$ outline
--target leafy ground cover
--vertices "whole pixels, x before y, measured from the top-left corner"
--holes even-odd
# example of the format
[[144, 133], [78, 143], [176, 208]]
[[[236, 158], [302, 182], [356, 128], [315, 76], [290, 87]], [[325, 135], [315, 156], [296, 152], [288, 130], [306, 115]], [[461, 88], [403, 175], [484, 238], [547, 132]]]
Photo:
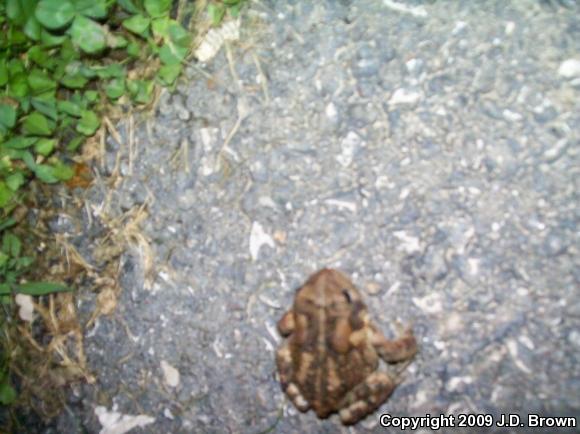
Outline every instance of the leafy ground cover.
[[[27, 216], [31, 204], [48, 203], [36, 200], [39, 193], [52, 194], [44, 186], [65, 183], [72, 189], [89, 185], [88, 165], [79, 156], [82, 145], [94, 146], [90, 139], [103, 130], [103, 117], [114, 112], [117, 117], [134, 108], [144, 109], [154, 104], [158, 86], [174, 86], [191, 52], [193, 37], [192, 29], [201, 12], [215, 24], [219, 24], [226, 14], [238, 15], [242, 0], [192, 2], [165, 0], [7, 0], [0, 3], [0, 165], [0, 297], [1, 307], [0, 404], [8, 406], [19, 402], [19, 394], [25, 394], [27, 381], [21, 380], [14, 386], [13, 373], [24, 379], [34, 369], [39, 376], [68, 362], [63, 355], [42, 367], [38, 364], [47, 351], [56, 351], [57, 345], [36, 348], [42, 357], [32, 351], [23, 351], [19, 340], [27, 338], [33, 348], [39, 341], [32, 339], [31, 325], [23, 325], [16, 312], [23, 307], [14, 301], [16, 295], [41, 297], [32, 304], [44, 323], [43, 330], [54, 335], [73, 330], [78, 336], [82, 335], [78, 324], [64, 329], [53, 321], [55, 309], [73, 306], [73, 279], [43, 279], [42, 266], [36, 266], [40, 241]], [[84, 356], [80, 350], [78, 359], [84, 362]]]

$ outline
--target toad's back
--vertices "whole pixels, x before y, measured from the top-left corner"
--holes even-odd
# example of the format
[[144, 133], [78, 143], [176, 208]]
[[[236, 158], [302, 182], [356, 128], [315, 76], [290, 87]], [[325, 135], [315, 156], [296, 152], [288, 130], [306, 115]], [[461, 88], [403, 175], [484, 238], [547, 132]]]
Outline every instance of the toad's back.
[[324, 417], [338, 409], [346, 394], [377, 368], [377, 355], [365, 336], [366, 309], [357, 290], [348, 278], [336, 270], [323, 269], [312, 276], [298, 291], [295, 298], [294, 309], [295, 331], [290, 339], [293, 369], [297, 386], [319, 416]]

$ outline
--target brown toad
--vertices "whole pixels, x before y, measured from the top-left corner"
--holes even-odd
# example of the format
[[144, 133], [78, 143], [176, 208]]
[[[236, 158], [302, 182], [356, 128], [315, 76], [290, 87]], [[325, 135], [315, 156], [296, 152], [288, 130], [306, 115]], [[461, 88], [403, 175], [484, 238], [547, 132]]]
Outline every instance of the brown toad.
[[303, 412], [312, 408], [319, 418], [325, 418], [337, 411], [343, 424], [353, 424], [372, 412], [384, 402], [397, 386], [397, 379], [385, 372], [378, 371], [379, 357], [390, 363], [411, 360], [418, 350], [415, 338], [410, 330], [397, 340], [387, 340], [370, 320], [360, 294], [348, 277], [334, 269], [322, 269], [311, 276], [296, 292], [293, 306], [279, 321], [278, 328], [282, 336], [287, 337], [277, 352], [276, 360], [282, 388], [298, 409]]

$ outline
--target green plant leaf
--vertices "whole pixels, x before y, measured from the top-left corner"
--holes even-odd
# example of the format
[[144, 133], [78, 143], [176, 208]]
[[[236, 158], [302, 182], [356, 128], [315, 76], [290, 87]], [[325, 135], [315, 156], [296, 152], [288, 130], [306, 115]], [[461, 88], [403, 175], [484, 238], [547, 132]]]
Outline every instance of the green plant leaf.
[[11, 76], [8, 85], [9, 94], [14, 97], [21, 98], [28, 96], [29, 92], [29, 89], [25, 73], [18, 73]]
[[81, 54], [77, 47], [73, 43], [69, 36], [62, 43], [61, 49], [59, 57], [59, 62], [66, 72], [69, 73], [78, 72], [81, 68], [82, 63], [76, 60], [80, 59]]
[[81, 110], [82, 110], [80, 105], [72, 101], [68, 100], [59, 100], [57, 103], [57, 107], [60, 112], [67, 114], [71, 116], [80, 117], [81, 115]]
[[78, 89], [83, 88], [89, 80], [78, 73], [73, 75], [66, 75], [60, 79], [60, 83], [64, 86], [71, 89]]
[[[11, 285], [8, 283], [0, 283], [0, 302], [3, 304], [7, 304], [5, 303], [11, 304], [12, 300], [11, 293]], [[2, 253], [0, 251], [0, 267], [4, 266], [7, 261], [8, 257]], [[8, 278], [8, 274], [7, 272], [7, 276]]]
[[170, 19], [169, 17], [165, 16], [164, 17], [158, 18], [153, 19], [151, 23], [151, 27], [154, 35], [158, 37], [163, 37], [163, 38], [167, 37], [167, 29], [169, 25]]
[[52, 80], [49, 75], [39, 69], [34, 69], [29, 73], [28, 80], [28, 84], [34, 95], [36, 95], [55, 89], [57, 85], [56, 81]]
[[4, 207], [9, 203], [12, 198], [14, 194], [14, 192], [10, 189], [8, 187], [3, 181], [0, 181], [0, 208]]
[[[0, 296], [0, 303], [4, 305], [5, 306], [12, 306], [12, 300], [11, 296], [5, 295], [4, 296]], [[0, 285], [1, 287], [1, 283]]]
[[173, 65], [180, 64], [184, 60], [188, 50], [186, 48], [180, 47], [171, 42], [166, 42], [161, 48], [159, 52], [159, 57], [162, 62], [166, 65]]
[[49, 165], [43, 164], [37, 164], [34, 168], [34, 172], [37, 177], [43, 182], [51, 184], [59, 181], [59, 179], [55, 176], [53, 167]]
[[132, 1], [133, 0], [117, 0], [117, 3], [127, 12], [133, 14], [135, 14], [139, 12], [138, 8], [136, 7]]
[[5, 37], [7, 40], [9, 46], [18, 46], [24, 44], [28, 41], [27, 35], [17, 28], [12, 28], [6, 35]]
[[16, 120], [16, 110], [13, 106], [6, 104], [0, 104], [0, 124], [8, 128], [12, 128], [15, 124]]
[[38, 112], [33, 112], [25, 118], [22, 126], [23, 128], [23, 132], [28, 135], [47, 136], [51, 135], [54, 130], [55, 124], [48, 119], [42, 114]]
[[171, 0], [144, 0], [144, 6], [149, 16], [155, 18], [170, 14], [169, 13], [171, 8], [171, 4], [172, 4]]
[[106, 42], [107, 42], [107, 46], [111, 48], [125, 48], [128, 44], [129, 43], [127, 39], [122, 36], [113, 34], [109, 32], [107, 35]]
[[9, 79], [8, 70], [5, 59], [0, 59], [0, 86], [3, 86], [7, 84]]
[[152, 93], [154, 88], [154, 81], [136, 80], [127, 82], [127, 87], [133, 99], [137, 103], [142, 104], [146, 104], [150, 102], [152, 97]]
[[102, 19], [106, 17], [108, 12], [108, 5], [112, 3], [104, 0], [75, 0], [74, 4], [76, 12], [89, 18]]
[[[92, 78], [88, 76], [90, 75], [94, 76], [96, 74], [92, 74], [91, 69], [87, 66], [85, 66], [81, 60], [69, 58], [69, 60], [65, 62], [59, 62], [59, 71], [63, 70], [62, 71], [63, 75], [73, 76], [80, 75], [85, 78]], [[67, 51], [68, 55], [69, 50], [79, 52], [78, 47], [74, 47], [71, 40], [69, 48], [68, 43], [64, 44], [63, 45], [62, 51]], [[63, 56], [66, 54], [62, 54]]]
[[121, 64], [115, 63], [106, 66], [96, 67], [92, 68], [92, 71], [100, 78], [106, 79], [113, 78], [120, 78], [125, 76], [125, 69]]
[[56, 145], [57, 141], [56, 139], [41, 138], [35, 143], [34, 148], [36, 153], [41, 155], [46, 156], [50, 155], [54, 149]]
[[69, 37], [66, 35], [56, 35], [47, 30], [43, 28], [41, 31], [41, 37], [40, 37], [42, 45], [46, 47], [54, 47], [62, 44]]
[[36, 166], [36, 163], [32, 154], [30, 151], [26, 150], [10, 149], [8, 155], [13, 159], [19, 159], [23, 161], [30, 170], [34, 170]]
[[38, 0], [20, 0], [20, 4], [21, 4], [24, 16], [24, 21], [26, 21], [32, 16], [34, 16], [34, 11], [36, 6], [38, 2]]
[[[91, 103], [95, 102], [98, 98], [99, 95], [97, 91], [90, 90], [86, 90], [83, 95], [83, 100], [84, 98], [85, 102]], [[89, 104], [85, 104], [86, 107]]]
[[30, 110], [31, 105], [29, 97], [24, 97], [20, 99], [20, 109], [22, 113], [28, 113]]
[[81, 48], [84, 52], [92, 54], [99, 52], [106, 47], [106, 32], [103, 26], [94, 21], [83, 16], [79, 15], [74, 20], [73, 24], [70, 29], [70, 32], [73, 43]]
[[16, 258], [20, 256], [22, 246], [19, 238], [12, 233], [8, 232], [3, 235], [2, 241], [2, 251], [13, 258]]
[[97, 73], [96, 70], [100, 67], [98, 66], [93, 68], [93, 67], [88, 66], [84, 65], [80, 62], [76, 62], [74, 68], [67, 67], [67, 72], [73, 71], [78, 72], [83, 76], [86, 78], [91, 79], [97, 77]]
[[74, 169], [71, 167], [59, 161], [54, 167], [54, 176], [56, 176], [59, 180], [60, 181], [67, 181], [73, 177], [75, 173]]
[[161, 81], [164, 85], [169, 86], [174, 83], [174, 82], [181, 72], [182, 68], [180, 64], [174, 65], [164, 65], [160, 68], [158, 72], [158, 76]]
[[127, 54], [132, 57], [134, 58], [138, 58], [139, 57], [141, 53], [141, 49], [139, 44], [135, 42], [130, 42], [128, 46], [127, 47]]
[[187, 48], [191, 45], [191, 36], [189, 32], [185, 29], [183, 27], [180, 23], [174, 20], [170, 20], [167, 30], [170, 40], [174, 43], [182, 47]]
[[35, 63], [39, 66], [47, 68], [51, 68], [54, 63], [54, 59], [50, 57], [46, 51], [38, 45], [34, 45], [29, 49], [27, 53], [28, 59], [32, 60]]
[[78, 120], [71, 116], [66, 116], [62, 117], [61, 121], [58, 127], [64, 131], [67, 131], [67, 136], [74, 131], [74, 128]]
[[45, 27], [52, 30], [61, 29], [71, 22], [75, 14], [74, 5], [68, 0], [41, 0], [38, 4], [35, 13], [35, 15], [39, 22]]
[[11, 190], [15, 192], [16, 191], [24, 184], [25, 180], [24, 175], [20, 172], [16, 172], [6, 177], [6, 184]]
[[19, 0], [7, 0], [6, 7], [6, 12], [7, 16], [14, 24], [21, 25], [24, 23], [25, 17]]
[[16, 264], [16, 268], [20, 270], [23, 270], [29, 267], [34, 261], [34, 259], [30, 257], [21, 257], [16, 259], [15, 264]]
[[208, 14], [211, 20], [213, 25], [216, 26], [221, 22], [225, 14], [226, 9], [224, 5], [220, 4], [209, 3], [208, 8]]
[[8, 61], [8, 62], [7, 66], [9, 71], [9, 76], [13, 76], [25, 73], [26, 69], [24, 64], [22, 60], [18, 58], [13, 58]]
[[[83, 94], [77, 91], [72, 95], [70, 96], [69, 101], [72, 102], [82, 108], [88, 108], [87, 103], [83, 98]], [[80, 113], [78, 115], [80, 118]]]
[[32, 106], [39, 112], [43, 114], [49, 118], [54, 121], [58, 121], [58, 114], [55, 100], [42, 100], [34, 97], [31, 101]]
[[24, 32], [31, 40], [35, 41], [39, 41], [41, 36], [41, 26], [35, 16], [30, 16], [26, 23], [24, 27]]
[[233, 18], [237, 18], [239, 15], [242, 4], [240, 3], [239, 3], [229, 7], [228, 10], [230, 14]]
[[21, 284], [16, 286], [15, 292], [25, 294], [36, 296], [39, 296], [57, 292], [62, 292], [71, 291], [73, 289], [63, 284], [48, 282], [31, 282], [29, 283]]
[[80, 133], [86, 136], [92, 136], [100, 126], [100, 121], [95, 112], [88, 110], [84, 110], [82, 114], [76, 129]]
[[16, 223], [17, 223], [15, 219], [11, 217], [9, 217], [0, 222], [0, 231], [3, 231], [11, 227], [16, 225]]
[[110, 80], [106, 86], [105, 91], [108, 97], [113, 100], [117, 99], [122, 96], [125, 92], [125, 79], [113, 78], [115, 79]]
[[150, 19], [139, 14], [137, 14], [132, 17], [123, 21], [122, 25], [128, 30], [134, 33], [143, 37], [148, 37], [148, 31], [150, 23]]
[[9, 384], [8, 378], [4, 378], [0, 385], [0, 403], [6, 406], [12, 404], [16, 401], [17, 395], [15, 389]]
[[57, 161], [53, 167], [53, 173], [55, 177], [61, 181], [66, 181], [72, 178], [74, 174], [74, 170], [70, 166], [65, 164], [60, 161]]
[[4, 148], [13, 149], [24, 149], [29, 147], [33, 145], [39, 138], [33, 137], [17, 136], [5, 142], [3, 145]]
[[85, 136], [81, 135], [80, 135], [70, 140], [66, 147], [67, 150], [71, 151], [75, 151], [85, 140]]

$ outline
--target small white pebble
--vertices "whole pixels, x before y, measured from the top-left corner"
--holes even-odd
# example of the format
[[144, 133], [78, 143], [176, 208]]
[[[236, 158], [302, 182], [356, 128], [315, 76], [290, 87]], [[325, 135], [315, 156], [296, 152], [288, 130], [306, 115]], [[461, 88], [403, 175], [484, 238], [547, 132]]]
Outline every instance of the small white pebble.
[[336, 108], [334, 104], [331, 102], [326, 106], [325, 111], [325, 113], [328, 118], [332, 120], [336, 119], [338, 113]]
[[522, 115], [516, 112], [514, 112], [506, 108], [503, 112], [503, 118], [511, 122], [517, 122], [523, 119]]
[[558, 70], [558, 74], [566, 78], [571, 78], [575, 77], [580, 76], [580, 60], [576, 59], [568, 59], [562, 62]]
[[32, 298], [30, 295], [22, 294], [17, 294], [15, 297], [15, 301], [19, 308], [19, 317], [25, 321], [32, 322], [34, 318], [34, 308]]
[[521, 297], [526, 297], [530, 294], [529, 293], [528, 289], [523, 287], [519, 287], [516, 291], [517, 295]]
[[454, 377], [448, 380], [446, 387], [447, 390], [451, 392], [455, 391], [460, 385], [465, 384], [471, 384], [474, 380], [470, 377], [465, 376], [463, 377]]
[[505, 29], [504, 31], [507, 36], [511, 35], [515, 29], [515, 23], [511, 21], [508, 21], [506, 24]]
[[180, 382], [180, 375], [178, 370], [163, 359], [161, 362], [161, 370], [162, 368], [165, 383], [170, 387], [177, 387]]
[[519, 340], [519, 342], [526, 346], [528, 349], [533, 350], [535, 349], [535, 346], [532, 340], [526, 335], [521, 335], [518, 340]]
[[413, 105], [417, 103], [421, 98], [421, 94], [418, 92], [403, 88], [398, 88], [393, 94], [389, 100], [388, 104], [392, 106], [401, 105]]
[[263, 227], [259, 222], [255, 221], [252, 226], [251, 230], [249, 243], [250, 251], [251, 256], [254, 261], [258, 259], [259, 252], [262, 246], [266, 245], [275, 250], [275, 245], [274, 241], [270, 235], [266, 233]]
[[456, 35], [461, 32], [461, 31], [467, 27], [467, 23], [463, 21], [457, 21], [453, 30], [452, 29], [452, 34], [455, 35]]

